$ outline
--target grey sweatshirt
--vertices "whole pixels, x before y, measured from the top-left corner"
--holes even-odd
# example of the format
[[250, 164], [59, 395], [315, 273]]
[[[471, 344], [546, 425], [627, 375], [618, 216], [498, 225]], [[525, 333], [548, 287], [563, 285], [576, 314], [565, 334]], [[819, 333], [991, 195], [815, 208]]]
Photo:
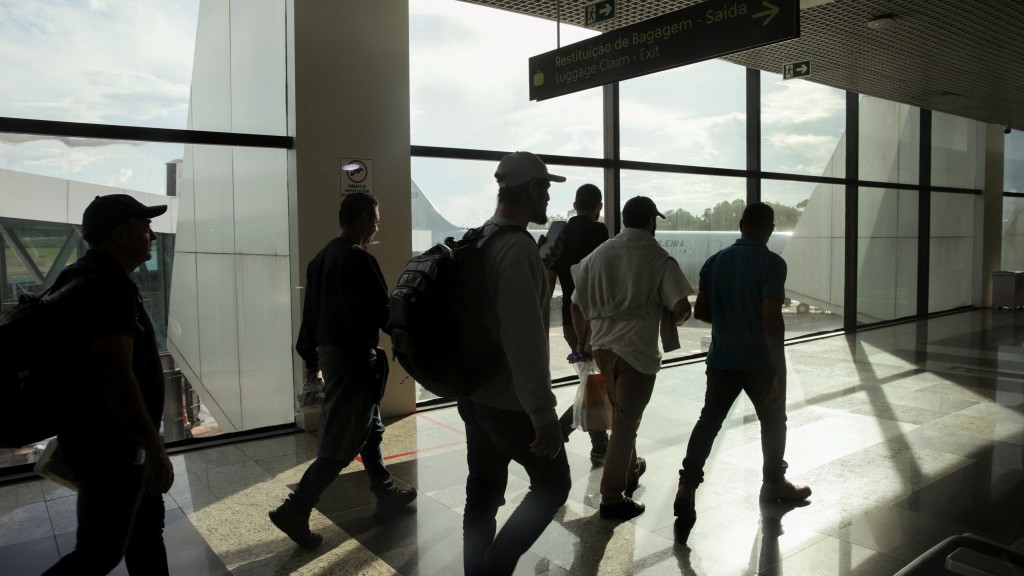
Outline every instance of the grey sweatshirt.
[[[550, 300], [546, 273], [532, 238], [524, 234], [507, 232], [488, 240], [484, 264], [487, 287], [495, 303], [496, 313], [484, 315], [490, 328], [500, 336], [506, 358], [494, 374], [482, 382], [479, 388], [470, 398], [478, 403], [501, 409], [527, 412], [535, 427], [557, 421], [556, 399], [551, 389], [548, 339]], [[513, 224], [509, 221], [496, 217], [485, 222], [485, 232], [490, 233], [499, 225]]]

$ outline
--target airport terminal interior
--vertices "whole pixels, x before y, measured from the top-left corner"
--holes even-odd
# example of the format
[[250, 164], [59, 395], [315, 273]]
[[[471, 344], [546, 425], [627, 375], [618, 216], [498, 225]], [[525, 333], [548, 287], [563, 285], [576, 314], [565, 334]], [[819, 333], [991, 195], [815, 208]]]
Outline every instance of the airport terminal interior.
[[[338, 200], [347, 193], [370, 193], [380, 201], [380, 230], [369, 247], [392, 286], [410, 257], [482, 223], [494, 212], [497, 161], [513, 150], [533, 151], [568, 182], [551, 184], [547, 224], [530, 225], [534, 237], [572, 216], [575, 188], [592, 182], [605, 194], [600, 220], [614, 236], [621, 228], [621, 205], [638, 194], [652, 198], [663, 214], [654, 236], [695, 286], [705, 259], [738, 239], [738, 218], [747, 202], [764, 201], [775, 210], [775, 232], [768, 244], [789, 266], [783, 310], [788, 368], [788, 478], [814, 489], [804, 506], [760, 502], [760, 429], [750, 401], [738, 400], [719, 434], [696, 499], [696, 523], [675, 523], [672, 505], [687, 440], [703, 404], [710, 325], [693, 319], [679, 327], [680, 349], [666, 353], [636, 444], [648, 467], [635, 494], [648, 510], [626, 523], [599, 518], [601, 466], [590, 462], [588, 435], [575, 432], [566, 445], [573, 483], [568, 502], [518, 565], [515, 574], [892, 575], [950, 536], [975, 534], [1014, 554], [1024, 554], [1024, 104], [1024, 8], [1019, 1], [885, 0], [415, 0], [307, 2], [292, 0], [184, 0], [174, 3], [126, 0], [69, 4], [45, 1], [0, 4], [0, 149], [0, 313], [48, 285], [88, 248], [81, 236], [82, 210], [95, 195], [126, 194], [170, 209], [154, 221], [153, 257], [132, 274], [156, 328], [167, 394], [161, 430], [177, 476], [165, 500], [170, 574], [463, 574], [462, 521], [467, 473], [465, 428], [453, 403], [422, 388], [394, 361], [382, 405], [385, 461], [400, 485], [418, 489], [416, 502], [391, 518], [377, 518], [360, 461], [346, 468], [325, 493], [310, 522], [326, 539], [315, 552], [298, 548], [266, 516], [286, 497], [316, 454], [318, 407], [301, 405], [302, 363], [296, 352], [306, 262], [337, 232]], [[48, 442], [0, 450], [0, 575], [37, 575], [74, 547], [76, 493], [35, 475], [32, 467]], [[579, 383], [561, 330], [561, 287], [553, 287], [548, 364], [560, 410], [571, 405]], [[500, 524], [530, 488], [523, 469], [513, 464]], [[85, 433], [103, 450], [104, 422]]]

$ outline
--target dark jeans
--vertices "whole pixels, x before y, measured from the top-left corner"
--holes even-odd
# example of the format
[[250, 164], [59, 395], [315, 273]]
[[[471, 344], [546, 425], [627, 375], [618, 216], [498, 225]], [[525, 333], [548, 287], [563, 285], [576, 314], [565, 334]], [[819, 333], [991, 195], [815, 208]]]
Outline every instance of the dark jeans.
[[162, 497], [150, 495], [146, 490], [149, 478], [142, 465], [126, 464], [113, 464], [106, 462], [99, 466], [91, 464], [77, 469], [79, 488], [77, 499], [77, 514], [78, 524], [75, 549], [47, 571], [45, 575], [99, 576], [108, 574], [124, 559], [128, 572], [134, 576], [159, 576], [168, 574], [167, 557], [163, 539], [164, 517], [165, 512]]
[[777, 483], [785, 479], [786, 464], [784, 460], [787, 433], [786, 422], [785, 401], [773, 409], [765, 406], [765, 400], [769, 395], [774, 377], [774, 371], [750, 371], [722, 370], [707, 368], [707, 385], [704, 407], [690, 437], [680, 475], [688, 484], [697, 485], [704, 481], [703, 467], [711, 451], [714, 440], [731, 408], [741, 391], [746, 393], [753, 405], [760, 422], [763, 463], [762, 473], [764, 482]]
[[384, 430], [379, 411], [380, 386], [379, 357], [373, 350], [354, 358], [336, 347], [318, 346], [319, 366], [325, 378], [325, 396], [320, 419], [318, 456], [304, 474], [291, 500], [301, 508], [310, 510], [317, 504], [322, 493], [345, 467], [359, 454], [370, 481], [370, 489], [376, 493], [393, 489], [395, 484], [385, 465], [380, 446]]
[[[468, 469], [464, 523], [464, 569], [467, 576], [512, 574], [520, 557], [537, 539], [549, 524], [557, 511], [566, 501], [571, 485], [568, 463], [564, 449], [553, 459], [534, 456], [529, 447], [535, 437], [535, 428], [526, 413], [493, 408], [462, 398], [458, 403], [458, 410], [465, 423], [468, 449]], [[504, 495], [507, 483], [509, 463], [514, 460], [524, 467], [530, 479], [530, 490], [496, 536], [496, 516], [498, 508], [505, 504]]]

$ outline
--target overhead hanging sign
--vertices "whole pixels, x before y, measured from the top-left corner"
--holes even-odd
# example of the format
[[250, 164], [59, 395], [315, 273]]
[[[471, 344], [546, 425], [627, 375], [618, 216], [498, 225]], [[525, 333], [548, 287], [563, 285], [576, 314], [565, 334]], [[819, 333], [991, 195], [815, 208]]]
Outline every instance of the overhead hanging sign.
[[799, 0], [710, 0], [705, 2], [634, 24], [533, 57], [529, 59], [530, 99], [539, 101], [598, 86], [799, 37]]

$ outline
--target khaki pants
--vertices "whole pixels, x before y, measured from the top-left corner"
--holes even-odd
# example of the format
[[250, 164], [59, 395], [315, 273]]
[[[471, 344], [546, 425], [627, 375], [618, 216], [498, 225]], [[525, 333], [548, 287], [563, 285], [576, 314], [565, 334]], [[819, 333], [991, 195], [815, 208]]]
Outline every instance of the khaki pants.
[[612, 351], [603, 349], [593, 351], [595, 361], [605, 378], [610, 402], [613, 409], [613, 422], [600, 489], [603, 503], [613, 503], [622, 501], [629, 473], [636, 468], [635, 440], [644, 411], [651, 398], [656, 375], [641, 373]]

